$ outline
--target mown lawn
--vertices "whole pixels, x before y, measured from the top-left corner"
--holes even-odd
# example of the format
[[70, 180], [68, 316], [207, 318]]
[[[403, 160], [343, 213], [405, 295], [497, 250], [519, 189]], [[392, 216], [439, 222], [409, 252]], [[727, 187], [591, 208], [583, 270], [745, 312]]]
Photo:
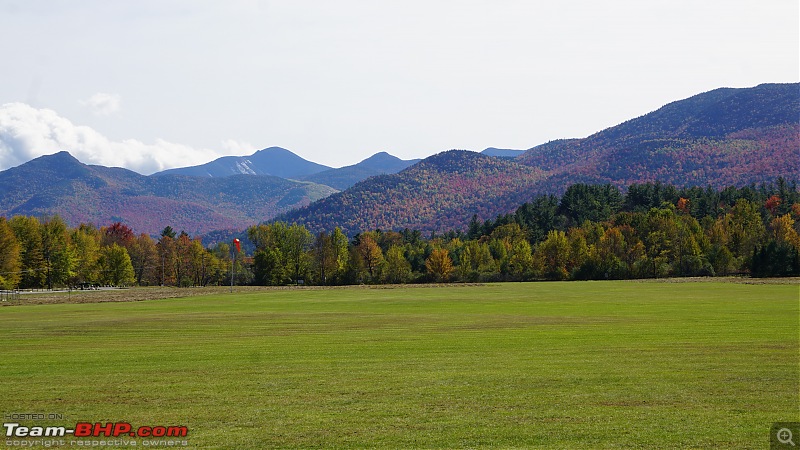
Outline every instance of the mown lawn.
[[800, 420], [800, 286], [717, 283], [622, 282], [506, 283], [505, 284], [382, 289], [293, 290], [121, 303], [63, 304], [0, 307], [0, 413], [59, 413], [65, 420], [20, 422], [33, 425], [73, 425], [77, 422], [129, 422], [134, 426], [187, 425], [189, 446], [205, 448], [344, 447], [431, 448], [519, 447], [592, 448], [673, 448], [678, 447], [767, 448], [772, 422]]

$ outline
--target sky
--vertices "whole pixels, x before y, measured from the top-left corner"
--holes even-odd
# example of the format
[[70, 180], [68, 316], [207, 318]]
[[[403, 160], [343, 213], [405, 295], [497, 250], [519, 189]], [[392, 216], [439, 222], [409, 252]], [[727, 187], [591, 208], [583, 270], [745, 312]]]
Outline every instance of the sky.
[[271, 146], [284, 147], [309, 160], [334, 167], [348, 166], [383, 150], [403, 159], [422, 158], [450, 149], [482, 150], [488, 147], [526, 149], [559, 138], [584, 137], [675, 101], [721, 87], [751, 87], [763, 83], [800, 82], [800, 3], [796, 0], [379, 0], [224, 0], [0, 0], [0, 171], [64, 149], [84, 163], [123, 167], [146, 174], [174, 167], [201, 164], [225, 155], [246, 155]]

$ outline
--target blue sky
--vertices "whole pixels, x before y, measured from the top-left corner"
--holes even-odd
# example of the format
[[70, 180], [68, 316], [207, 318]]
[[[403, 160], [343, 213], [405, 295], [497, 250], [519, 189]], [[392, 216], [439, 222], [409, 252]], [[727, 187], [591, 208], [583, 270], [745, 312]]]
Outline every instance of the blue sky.
[[244, 155], [269, 146], [283, 146], [310, 160], [336, 167], [353, 164], [380, 150], [405, 159], [419, 158], [452, 148], [480, 151], [487, 147], [526, 149], [553, 139], [585, 136], [686, 97], [720, 87], [751, 87], [765, 82], [800, 82], [800, 4], [797, 0], [543, 1], [528, 0], [278, 1], [212, 1], [0, 0], [0, 39], [5, 68], [0, 73], [0, 171], [39, 156], [66, 149], [83, 162], [126, 167], [141, 173], [206, 162], [222, 155]]

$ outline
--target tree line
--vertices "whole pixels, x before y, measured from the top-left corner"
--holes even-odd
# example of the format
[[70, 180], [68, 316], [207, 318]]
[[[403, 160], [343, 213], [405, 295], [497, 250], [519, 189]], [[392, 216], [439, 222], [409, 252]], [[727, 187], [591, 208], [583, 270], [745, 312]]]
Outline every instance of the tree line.
[[85, 284], [198, 286], [236, 284], [275, 285], [305, 284], [328, 285], [397, 283], [613, 279], [748, 274], [755, 277], [800, 275], [800, 195], [796, 185], [779, 178], [775, 184], [737, 188], [679, 188], [658, 183], [632, 184], [624, 193], [612, 185], [574, 184], [562, 196], [542, 195], [520, 206], [515, 212], [482, 221], [474, 215], [466, 229], [425, 236], [418, 230], [368, 230], [349, 238], [338, 228], [313, 235], [304, 225], [275, 222], [251, 226], [247, 231], [252, 254], [237, 253], [227, 242], [205, 248], [200, 238], [166, 227], [157, 238], [135, 233], [121, 222], [98, 228], [87, 223], [71, 229], [58, 217], [39, 219], [23, 216], [0, 218], [0, 289], [35, 288]]
[[0, 217], [0, 289], [32, 289], [64, 287], [89, 287], [99, 285], [127, 286], [136, 285], [204, 286], [210, 284], [221, 284], [230, 279], [231, 263], [229, 244], [221, 243], [209, 248], [204, 247], [199, 238], [190, 238], [186, 232], [177, 233], [168, 225], [156, 240], [146, 234], [136, 235], [130, 227], [118, 222], [106, 227], [97, 227], [91, 224], [82, 224], [72, 229], [58, 216], [39, 219], [27, 216], [14, 216], [9, 219]]

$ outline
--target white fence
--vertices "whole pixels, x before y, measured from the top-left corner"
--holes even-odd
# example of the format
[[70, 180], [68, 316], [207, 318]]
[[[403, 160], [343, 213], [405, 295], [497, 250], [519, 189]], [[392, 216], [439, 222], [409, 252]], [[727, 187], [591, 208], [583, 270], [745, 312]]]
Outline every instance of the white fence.
[[20, 291], [18, 290], [0, 290], [0, 302], [4, 302], [12, 300], [19, 300], [20, 295]]

